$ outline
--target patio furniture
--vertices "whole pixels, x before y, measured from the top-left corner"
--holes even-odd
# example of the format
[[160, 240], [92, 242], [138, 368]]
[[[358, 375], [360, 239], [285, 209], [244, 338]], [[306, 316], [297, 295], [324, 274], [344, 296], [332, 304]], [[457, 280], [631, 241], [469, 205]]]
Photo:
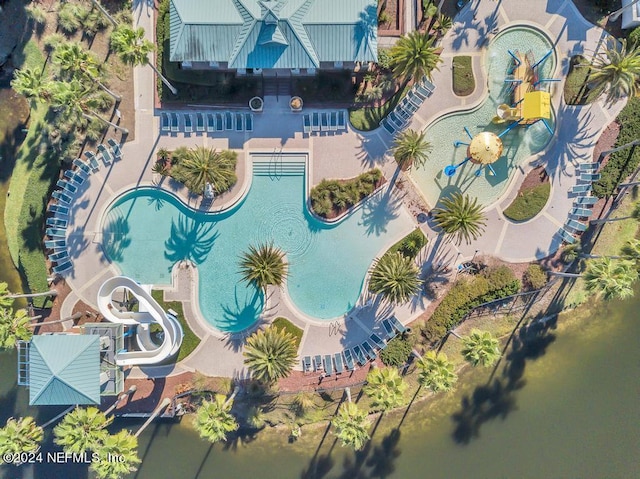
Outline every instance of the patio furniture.
[[64, 173], [64, 177], [76, 186], [80, 186], [84, 183], [85, 179], [84, 177], [80, 176], [81, 175], [77, 173], [74, 171], [70, 170], [66, 170]]
[[377, 335], [378, 334], [372, 333], [369, 339], [377, 348], [381, 350], [385, 348], [385, 344], [384, 341]]
[[66, 230], [61, 228], [47, 228], [46, 231], [46, 235], [52, 238], [66, 238]]
[[387, 120], [389, 119], [388, 118], [384, 118], [382, 122], [383, 127], [392, 135], [394, 135], [396, 131], [391, 122]]
[[422, 85], [428, 90], [432, 93], [433, 93], [436, 87], [435, 86], [425, 75], [422, 79]]
[[52, 197], [58, 201], [60, 203], [61, 203], [66, 206], [69, 206], [73, 200], [73, 199], [61, 191], [55, 191], [52, 193]]
[[91, 168], [79, 158], [77, 158], [73, 160], [73, 164], [79, 169], [76, 171], [80, 171], [88, 175], [91, 173]]
[[334, 355], [334, 359], [336, 374], [341, 374], [344, 372], [344, 368], [342, 358], [342, 354], [340, 353], [335, 353]]
[[396, 129], [402, 128], [405, 122], [404, 123], [403, 119], [396, 115], [395, 111], [391, 111], [388, 116], [389, 120], [393, 122], [396, 127]]
[[305, 356], [303, 359], [303, 371], [306, 372], [310, 372], [311, 370], [312, 364], [311, 357], [309, 356]]
[[393, 327], [401, 334], [407, 332], [408, 328], [403, 325], [395, 316], [396, 315], [393, 315], [389, 318], [388, 318]]
[[66, 228], [68, 226], [68, 222], [67, 220], [54, 217], [52, 217], [46, 219], [46, 225], [49, 226], [62, 228]]
[[328, 113], [326, 112], [322, 112], [321, 115], [321, 122], [320, 127], [321, 131], [328, 131], [329, 129], [329, 122]]
[[208, 113], [207, 116], [207, 132], [214, 132], [215, 130], [215, 117], [213, 113]]
[[56, 274], [60, 274], [64, 273], [68, 271], [72, 268], [72, 264], [71, 261], [67, 261], [67, 262], [60, 264], [59, 265], [52, 268], [52, 271]]
[[586, 208], [573, 208], [570, 212], [569, 214], [573, 216], [580, 217], [589, 217], [593, 214], [593, 210]]
[[395, 331], [393, 327], [388, 319], [384, 319], [382, 322], [383, 328], [384, 329], [386, 333], [386, 337], [387, 341], [394, 337], [395, 335]]
[[64, 239], [59, 239], [57, 240], [49, 240], [44, 242], [44, 244], [47, 249], [61, 249], [66, 248], [66, 240]]
[[97, 160], [96, 155], [91, 151], [85, 151], [84, 154], [93, 172], [97, 172], [99, 169], [99, 164]]
[[235, 130], [236, 132], [240, 132], [244, 131], [243, 116], [241, 113], [236, 113], [235, 116]]
[[53, 204], [49, 206], [48, 211], [58, 215], [67, 216], [68, 216], [69, 212], [69, 208], [68, 207], [56, 204]]
[[226, 128], [224, 128], [225, 124], [224, 118], [222, 113], [217, 113], [215, 114], [216, 122], [216, 131], [222, 131]]
[[113, 158], [111, 154], [107, 148], [103, 144], [99, 144], [97, 147], [97, 151], [100, 153], [102, 158], [105, 165], [109, 165], [113, 160]]
[[249, 132], [253, 132], [253, 117], [251, 113], [246, 113], [244, 114], [245, 126], [245, 130]]
[[226, 112], [224, 113], [225, 123], [225, 130], [229, 130], [227, 131], [233, 130], [233, 117], [231, 112]]
[[122, 156], [122, 152], [119, 143], [114, 140], [113, 138], [109, 138], [107, 141], [108, 145], [109, 145], [114, 156], [116, 161], [120, 159]]
[[203, 113], [199, 112], [197, 113], [196, 114], [196, 131], [199, 132], [204, 132], [205, 130], [205, 121]]
[[589, 163], [583, 163], [579, 164], [578, 168], [580, 172], [590, 172], [597, 171], [600, 165], [598, 162], [591, 162]]
[[569, 232], [563, 228], [562, 228], [557, 232], [563, 241], [569, 244], [572, 244], [576, 242], [576, 238]]
[[575, 185], [570, 189], [570, 193], [575, 194], [582, 194], [589, 193], [591, 190], [592, 186], [589, 182], [589, 184]]
[[304, 114], [303, 117], [303, 131], [306, 135], [307, 134], [311, 133], [311, 118], [309, 114]]
[[350, 349], [345, 349], [343, 352], [344, 359], [345, 365], [347, 370], [354, 370], [354, 359], [353, 357]]
[[59, 251], [48, 255], [48, 257], [51, 262], [56, 262], [64, 261], [68, 259], [69, 259], [68, 252], [65, 250], [61, 251]]
[[171, 113], [171, 132], [175, 132], [174, 133], [179, 131], [179, 119], [178, 114], [174, 112], [175, 113]]
[[363, 350], [367, 356], [371, 361], [375, 360], [377, 356], [371, 344], [368, 340], [365, 340], [362, 344], [361, 346]]
[[357, 345], [353, 347], [353, 355], [356, 360], [358, 364], [362, 365], [366, 364], [367, 360], [360, 346], [358, 345]]
[[425, 96], [426, 97], [430, 97], [433, 92], [425, 87], [425, 86], [419, 83], [417, 84], [416, 85], [416, 91]]
[[598, 181], [601, 177], [602, 176], [598, 173], [581, 173], [580, 178], [581, 181], [588, 182], [593, 182]]
[[569, 219], [566, 224], [568, 227], [578, 232], [582, 232], [586, 231], [587, 227], [586, 225], [575, 220], [571, 219]]
[[424, 90], [421, 90], [417, 88], [417, 85], [414, 85], [414, 89], [410, 92], [414, 95], [422, 102], [428, 97]]
[[345, 111], [343, 110], [339, 110], [338, 113], [338, 119], [337, 117], [338, 123], [338, 129], [341, 130], [346, 130], [346, 124]]
[[69, 183], [68, 181], [64, 180], [59, 180], [56, 182], [56, 186], [66, 191], [71, 194], [75, 194], [77, 191], [77, 187]]
[[333, 370], [332, 357], [331, 355], [325, 355], [324, 357], [323, 364], [326, 376], [330, 376], [333, 374]]
[[191, 114], [187, 113], [183, 113], [184, 123], [184, 129], [185, 133], [189, 133], [193, 132], [193, 127]]
[[164, 132], [169, 132], [170, 130], [170, 121], [169, 116], [166, 112], [162, 112], [161, 115], [161, 131]]
[[337, 131], [338, 128], [337, 113], [336, 111], [333, 111], [329, 113], [329, 127], [330, 131]]
[[316, 355], [314, 358], [314, 370], [315, 372], [319, 372], [323, 371], [322, 360], [322, 359], [320, 355]]
[[312, 131], [315, 132], [320, 131], [320, 116], [318, 112], [313, 112], [312, 115]]
[[596, 204], [599, 200], [597, 197], [587, 196], [582, 196], [584, 197], [579, 197], [574, 201], [574, 205], [576, 206], [587, 205], [592, 205]]

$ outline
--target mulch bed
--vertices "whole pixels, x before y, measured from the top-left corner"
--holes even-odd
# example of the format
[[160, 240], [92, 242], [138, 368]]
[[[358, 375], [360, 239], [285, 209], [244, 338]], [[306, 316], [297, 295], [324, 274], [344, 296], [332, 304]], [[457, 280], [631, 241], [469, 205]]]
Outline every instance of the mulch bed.
[[393, 36], [402, 34], [403, 24], [402, 12], [404, 11], [404, 0], [379, 0], [378, 5], [378, 19], [382, 10], [384, 10], [389, 18], [389, 22], [382, 23], [378, 22], [378, 36]]
[[533, 188], [542, 184], [549, 183], [549, 177], [544, 167], [540, 166], [535, 168], [530, 172], [528, 173], [520, 187], [518, 195], [519, 196], [525, 191], [529, 189]]

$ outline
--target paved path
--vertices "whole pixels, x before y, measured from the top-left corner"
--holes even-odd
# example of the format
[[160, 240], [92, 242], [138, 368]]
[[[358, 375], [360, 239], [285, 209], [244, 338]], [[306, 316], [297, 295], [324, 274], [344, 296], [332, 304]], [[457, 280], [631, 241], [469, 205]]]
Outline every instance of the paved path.
[[[118, 273], [105, 257], [101, 244], [101, 219], [111, 201], [124, 191], [143, 185], [153, 185], [170, 190], [193, 208], [205, 207], [198, 200], [170, 181], [161, 182], [150, 172], [157, 149], [202, 145], [239, 151], [238, 184], [230, 192], [217, 199], [210, 208], [219, 209], [234, 203], [246, 192], [250, 181], [248, 152], [309, 152], [310, 183], [315, 184], [325, 177], [342, 178], [352, 177], [373, 167], [380, 167], [389, 179], [397, 174], [395, 164], [387, 153], [393, 140], [383, 128], [365, 135], [349, 128], [344, 133], [329, 132], [311, 136], [303, 135], [301, 114], [290, 112], [286, 102], [267, 97], [263, 113], [254, 114], [254, 131], [250, 133], [221, 132], [213, 135], [199, 133], [160, 135], [158, 114], [154, 107], [154, 75], [149, 67], [134, 68], [136, 112], [135, 141], [124, 144], [122, 161], [102, 168], [87, 181], [75, 200], [68, 239], [75, 268], [67, 279], [73, 290], [62, 310], [69, 311], [78, 299], [94, 306], [97, 291], [104, 280]], [[600, 133], [622, 108], [622, 102], [611, 106], [569, 107], [563, 104], [560, 86], [552, 99], [558, 116], [556, 140], [541, 154], [522, 167], [504, 198], [487, 211], [488, 221], [487, 233], [475, 243], [458, 249], [446, 242], [426, 223], [418, 224], [431, 240], [419, 258], [424, 273], [434, 279], [433, 270], [441, 271], [473, 256], [476, 250], [512, 261], [527, 261], [553, 253], [560, 245], [555, 233], [566, 219], [571, 202], [566, 190], [576, 182], [575, 171], [577, 162], [589, 160]], [[603, 36], [602, 30], [585, 22], [569, 0], [527, 2], [526, 10], [520, 2], [473, 2], [456, 18], [453, 29], [442, 39], [444, 62], [434, 76], [437, 92], [425, 102], [413, 118], [411, 127], [420, 130], [443, 113], [480, 104], [486, 93], [486, 78], [483, 66], [483, 55], [489, 32], [520, 21], [534, 23], [552, 38], [561, 61], [556, 77], [564, 77], [568, 68], [568, 56], [577, 52], [594, 50]], [[202, 339], [200, 347], [172, 371], [197, 370], [205, 374], [244, 377], [241, 349], [244, 339], [242, 335], [224, 335], [210, 327], [199, 314], [195, 296], [196, 272], [175, 267], [173, 273], [174, 285], [165, 292], [167, 299], [182, 299], [191, 327]], [[361, 341], [378, 328], [377, 318], [388, 316], [392, 311], [363, 296], [359, 306], [347, 315], [332, 322], [317, 322], [299, 313], [282, 291], [272, 291], [268, 301], [268, 315], [286, 315], [305, 330], [299, 355], [330, 354]], [[532, 221], [517, 225], [507, 222], [502, 214], [529, 170], [539, 164], [546, 166], [552, 180], [552, 197], [546, 210]], [[463, 99], [456, 97], [451, 88], [451, 63], [453, 54], [471, 54], [478, 87], [473, 94]], [[410, 181], [401, 174], [397, 180], [404, 186], [393, 193], [404, 202], [402, 214], [415, 215], [426, 208], [425, 202], [411, 187]], [[421, 314], [430, 302], [427, 297], [421, 296], [393, 311], [405, 324]], [[153, 41], [153, 22], [146, 3], [135, 3], [134, 16], [137, 25], [145, 28], [147, 37]], [[167, 368], [133, 368], [131, 376], [164, 375]], [[434, 284], [447, 279], [445, 275], [436, 273]]]

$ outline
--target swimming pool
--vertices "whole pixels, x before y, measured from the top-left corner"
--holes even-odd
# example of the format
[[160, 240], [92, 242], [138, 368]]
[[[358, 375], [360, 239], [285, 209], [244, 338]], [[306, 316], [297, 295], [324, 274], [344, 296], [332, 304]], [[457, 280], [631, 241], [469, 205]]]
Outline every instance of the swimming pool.
[[[433, 147], [433, 151], [423, 168], [413, 168], [410, 175], [429, 203], [434, 207], [441, 196], [446, 196], [459, 190], [477, 198], [485, 206], [497, 201], [507, 186], [513, 171], [528, 158], [544, 149], [553, 136], [540, 121], [528, 128], [518, 126], [502, 137], [504, 148], [502, 157], [493, 165], [496, 176], [483, 175], [475, 177], [476, 166], [469, 163], [460, 168], [455, 176], [448, 178], [442, 172], [445, 166], [459, 163], [466, 158], [466, 146], [453, 147], [454, 140], [470, 141], [464, 130], [465, 125], [473, 136], [485, 130], [499, 134], [506, 128], [505, 124], [500, 125], [491, 123], [498, 105], [505, 102], [508, 96], [508, 84], [503, 83], [512, 60], [507, 50], [526, 52], [531, 51], [536, 60], [540, 60], [553, 46], [549, 39], [541, 32], [531, 27], [516, 26], [506, 29], [492, 40], [485, 55], [485, 65], [489, 80], [489, 96], [473, 111], [456, 112], [439, 118], [426, 129], [426, 137]], [[557, 59], [553, 53], [539, 68], [540, 78], [552, 78]], [[553, 118], [547, 122], [553, 130], [555, 126]]]
[[178, 261], [188, 259], [198, 266], [200, 310], [207, 321], [222, 331], [236, 332], [247, 328], [257, 320], [264, 307], [264, 295], [253, 286], [242, 281], [238, 273], [239, 257], [252, 244], [271, 242], [285, 251], [289, 262], [288, 293], [295, 306], [307, 315], [321, 320], [335, 318], [349, 311], [356, 303], [361, 291], [366, 273], [373, 260], [386, 247], [410, 232], [415, 225], [407, 212], [386, 195], [386, 189], [365, 201], [360, 207], [338, 224], [330, 225], [310, 215], [306, 206], [306, 156], [287, 156], [285, 166], [274, 169], [265, 158], [254, 154], [254, 168], [251, 187], [244, 199], [230, 211], [219, 214], [206, 214], [192, 211], [172, 195], [156, 188], [141, 188], [127, 193], [115, 200], [103, 218], [103, 246], [108, 258], [119, 267], [122, 273], [142, 283], [165, 285], [170, 284], [172, 267]]

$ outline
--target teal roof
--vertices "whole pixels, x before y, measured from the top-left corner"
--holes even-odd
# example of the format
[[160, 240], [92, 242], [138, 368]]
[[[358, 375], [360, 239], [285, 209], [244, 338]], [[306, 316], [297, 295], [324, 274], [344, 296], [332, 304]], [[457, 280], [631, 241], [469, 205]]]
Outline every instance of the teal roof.
[[170, 61], [208, 62], [226, 62], [230, 68], [319, 68], [321, 62], [377, 61], [377, 1], [371, 0], [170, 0]]
[[29, 405], [53, 405], [100, 404], [100, 360], [99, 335], [89, 335], [53, 334], [33, 337], [30, 343], [29, 356]]

